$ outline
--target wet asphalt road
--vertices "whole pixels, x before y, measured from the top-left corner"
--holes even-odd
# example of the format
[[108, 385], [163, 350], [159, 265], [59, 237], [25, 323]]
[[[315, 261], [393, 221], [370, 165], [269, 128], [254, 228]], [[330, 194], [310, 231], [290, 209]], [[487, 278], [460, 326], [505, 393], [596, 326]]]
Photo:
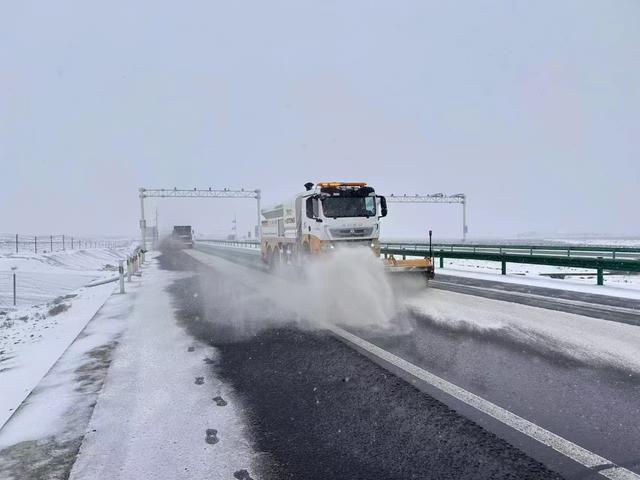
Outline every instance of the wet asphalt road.
[[[218, 276], [208, 268], [205, 283], [199, 275], [175, 283], [171, 290], [178, 318], [192, 335], [215, 346], [220, 352], [220, 361], [211, 367], [236, 390], [246, 408], [256, 449], [265, 453], [265, 462], [258, 478], [351, 479], [550, 479], [562, 477], [516, 448], [407, 382], [390, 373], [331, 336], [321, 333], [303, 332], [280, 322], [281, 326], [245, 335], [226, 320], [230, 314], [227, 295], [232, 290], [236, 296], [245, 287]], [[203, 274], [203, 267], [182, 255], [172, 258], [165, 254], [163, 261], [166, 268], [192, 269]], [[251, 323], [251, 318], [244, 318], [242, 324]]]
[[[623, 370], [587, 365], [569, 357], [534, 346], [513, 343], [496, 332], [451, 331], [425, 317], [415, 317], [415, 330], [405, 337], [367, 337], [369, 341], [459, 386], [630, 470], [640, 473], [640, 376]], [[538, 444], [518, 435], [514, 435], [501, 425], [493, 423], [482, 414], [472, 409], [464, 409], [464, 414], [489, 428], [496, 433], [513, 441], [526, 451], [550, 462], [564, 473], [572, 472], [570, 463], [547, 456]], [[574, 475], [579, 479], [582, 474], [577, 470]], [[447, 402], [457, 408], [457, 404]]]
[[[598, 365], [588, 365], [541, 346], [517, 344], [495, 332], [452, 331], [424, 316], [416, 315], [411, 319], [416, 328], [410, 336], [376, 338], [358, 331], [363, 338], [409, 361], [584, 447], [630, 470], [640, 473], [640, 382], [637, 373]], [[615, 322], [636, 324], [639, 301], [529, 286], [438, 275], [433, 287], [489, 298], [580, 314]], [[521, 435], [514, 432], [468, 407], [424, 385], [425, 390], [488, 429], [515, 444], [553, 468], [572, 478], [591, 478], [593, 474]], [[239, 255], [223, 251], [224, 258], [237, 260]], [[240, 261], [250, 266], [251, 260], [244, 257]]]

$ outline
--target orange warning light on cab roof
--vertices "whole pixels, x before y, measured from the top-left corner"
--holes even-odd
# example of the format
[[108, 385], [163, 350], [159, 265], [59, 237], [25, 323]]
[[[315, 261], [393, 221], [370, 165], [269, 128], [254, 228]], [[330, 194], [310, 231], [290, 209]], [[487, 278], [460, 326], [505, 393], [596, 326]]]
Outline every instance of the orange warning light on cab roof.
[[351, 186], [354, 187], [362, 187], [367, 186], [367, 182], [319, 182], [317, 185], [322, 188], [325, 187]]

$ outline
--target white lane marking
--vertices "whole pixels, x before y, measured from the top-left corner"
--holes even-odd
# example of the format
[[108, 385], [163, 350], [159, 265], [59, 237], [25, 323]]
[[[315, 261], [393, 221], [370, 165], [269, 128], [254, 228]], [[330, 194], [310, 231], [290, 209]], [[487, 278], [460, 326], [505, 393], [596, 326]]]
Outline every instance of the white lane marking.
[[[639, 475], [606, 459], [515, 414], [484, 399], [419, 367], [367, 341], [340, 328], [332, 326], [328, 329], [342, 339], [368, 352], [419, 379], [431, 385], [508, 426], [553, 449], [578, 463], [611, 480], [636, 480], [640, 479]], [[597, 467], [610, 466], [597, 472]]]
[[595, 310], [612, 311], [634, 315], [640, 315], [640, 310], [636, 309], [616, 306], [611, 306], [603, 304], [599, 304], [577, 300], [567, 299], [523, 292], [509, 291], [487, 287], [460, 284], [453, 282], [447, 282], [439, 280], [433, 280], [432, 283], [436, 285], [450, 285], [456, 287], [475, 289], [477, 290], [493, 292], [516, 296], [525, 297], [536, 298], [561, 304], [566, 304], [570, 306], [581, 306], [594, 309]]

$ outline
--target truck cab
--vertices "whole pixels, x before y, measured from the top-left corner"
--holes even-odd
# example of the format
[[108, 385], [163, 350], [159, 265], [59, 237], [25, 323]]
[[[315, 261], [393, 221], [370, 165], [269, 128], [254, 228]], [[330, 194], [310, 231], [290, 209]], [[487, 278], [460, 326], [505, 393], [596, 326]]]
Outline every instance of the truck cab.
[[374, 189], [365, 183], [347, 182], [321, 182], [301, 195], [301, 211], [300, 234], [303, 249], [312, 253], [332, 249], [342, 244], [347, 245], [364, 245], [374, 249], [375, 253], [379, 255], [379, 246], [380, 218], [386, 216], [386, 202], [384, 198], [376, 195]]
[[262, 223], [262, 257], [264, 262], [270, 264], [281, 262], [290, 263], [300, 263], [308, 255], [320, 254], [331, 250], [341, 245], [363, 245], [372, 249], [379, 256], [379, 218], [386, 216], [387, 210], [385, 197], [377, 196], [374, 189], [363, 182], [321, 182], [315, 185], [311, 183], [305, 184], [305, 191], [297, 195], [291, 200], [261, 211], [265, 219]]

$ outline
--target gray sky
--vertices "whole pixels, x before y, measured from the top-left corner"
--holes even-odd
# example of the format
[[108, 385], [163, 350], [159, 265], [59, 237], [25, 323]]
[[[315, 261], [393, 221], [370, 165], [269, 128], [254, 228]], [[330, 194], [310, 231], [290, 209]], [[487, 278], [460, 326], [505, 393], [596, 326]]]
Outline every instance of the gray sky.
[[[470, 197], [469, 224], [471, 236], [503, 236], [527, 231], [579, 233], [640, 234], [638, 216], [640, 173], [640, 4], [637, 0], [593, 1], [325, 1], [71, 1], [41, 2], [3, 2], [0, 11], [0, 233], [136, 233], [138, 216], [137, 187], [231, 187], [262, 188], [266, 204], [294, 194], [308, 180], [365, 180], [381, 192], [466, 192]], [[256, 214], [250, 201], [164, 200], [157, 203], [161, 226], [191, 222], [198, 231], [223, 232], [237, 213], [241, 232], [251, 229]], [[438, 206], [392, 206], [382, 233], [388, 236], [418, 236], [431, 226], [441, 238], [459, 234], [459, 208]]]

